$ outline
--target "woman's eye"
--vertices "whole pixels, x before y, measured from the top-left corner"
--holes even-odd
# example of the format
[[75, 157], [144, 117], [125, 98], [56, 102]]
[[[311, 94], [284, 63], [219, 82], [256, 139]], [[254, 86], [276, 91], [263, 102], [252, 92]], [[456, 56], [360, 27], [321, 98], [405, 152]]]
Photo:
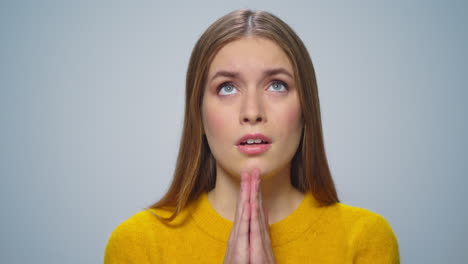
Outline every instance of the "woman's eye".
[[270, 86], [268, 90], [270, 90], [278, 92], [283, 92], [289, 90], [286, 88], [288, 88], [286, 83], [282, 81], [274, 81]]
[[237, 89], [230, 83], [224, 83], [219, 86], [218, 93], [220, 95], [229, 95], [233, 94], [237, 92]]

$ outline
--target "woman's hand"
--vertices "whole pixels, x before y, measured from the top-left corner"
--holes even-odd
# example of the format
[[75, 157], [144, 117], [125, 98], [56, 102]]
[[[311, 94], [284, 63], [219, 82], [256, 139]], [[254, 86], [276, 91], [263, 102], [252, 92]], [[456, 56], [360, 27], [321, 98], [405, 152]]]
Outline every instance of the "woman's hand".
[[242, 264], [250, 262], [249, 233], [250, 219], [250, 208], [249, 204], [251, 191], [250, 182], [250, 174], [244, 171], [241, 175], [241, 182], [240, 191], [235, 214], [234, 225], [231, 231], [226, 252], [224, 259], [224, 264]]
[[268, 215], [266, 209], [263, 208], [260, 184], [261, 182], [259, 169], [254, 169], [251, 176], [250, 215], [250, 263], [266, 263], [270, 264], [275, 263], [275, 261], [270, 239], [269, 230]]
[[275, 263], [270, 237], [269, 238], [267, 212], [263, 210], [261, 199], [260, 187], [260, 171], [256, 168], [252, 173], [244, 172], [241, 175], [241, 186], [236, 211], [234, 223], [228, 242], [228, 246], [223, 263]]

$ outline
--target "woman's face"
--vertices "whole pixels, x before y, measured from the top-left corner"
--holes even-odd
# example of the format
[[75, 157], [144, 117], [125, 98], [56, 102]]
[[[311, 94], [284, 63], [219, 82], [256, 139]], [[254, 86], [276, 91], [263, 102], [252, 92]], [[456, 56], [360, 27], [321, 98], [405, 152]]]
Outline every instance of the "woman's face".
[[[202, 105], [202, 116], [204, 131], [212, 153], [217, 163], [218, 172], [225, 173], [239, 177], [241, 171], [259, 168], [263, 178], [285, 171], [289, 173], [290, 163], [299, 145], [303, 125], [300, 104], [296, 87], [294, 81], [293, 68], [287, 56], [280, 47], [270, 40], [264, 38], [248, 36], [226, 44], [215, 56], [209, 68]], [[258, 139], [263, 140], [260, 144]]]

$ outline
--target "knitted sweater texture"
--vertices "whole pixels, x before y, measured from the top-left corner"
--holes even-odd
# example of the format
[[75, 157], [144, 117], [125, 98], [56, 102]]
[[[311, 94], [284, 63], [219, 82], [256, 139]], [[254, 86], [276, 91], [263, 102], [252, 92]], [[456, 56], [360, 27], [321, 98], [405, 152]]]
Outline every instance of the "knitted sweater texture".
[[[389, 224], [382, 216], [364, 209], [350, 206], [340, 203], [324, 207], [320, 207], [309, 191], [298, 207], [288, 216], [282, 220], [270, 225], [270, 235], [276, 263], [318, 263], [322, 264], [333, 263], [352, 263], [395, 264], [399, 263], [399, 253], [397, 239]], [[187, 206], [172, 223], [166, 224], [158, 220], [154, 214], [166, 217], [170, 215], [170, 210], [156, 209], [144, 210], [134, 215], [122, 223], [112, 232], [107, 245], [104, 258], [105, 264], [128, 263], [222, 263], [233, 222], [221, 217], [211, 206], [206, 193], [202, 193], [198, 198]]]

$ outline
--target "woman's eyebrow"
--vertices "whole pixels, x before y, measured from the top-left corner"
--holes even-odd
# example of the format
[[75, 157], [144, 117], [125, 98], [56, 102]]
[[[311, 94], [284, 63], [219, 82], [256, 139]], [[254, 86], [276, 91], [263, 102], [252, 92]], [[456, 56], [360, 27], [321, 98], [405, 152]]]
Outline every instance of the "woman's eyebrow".
[[[291, 73], [285, 69], [283, 68], [275, 68], [271, 69], [268, 69], [264, 71], [263, 72], [263, 76], [269, 76], [279, 74], [284, 74], [288, 76], [293, 79], [293, 77]], [[215, 78], [220, 77], [226, 77], [235, 78], [239, 77], [240, 73], [239, 72], [225, 71], [224, 70], [216, 72], [209, 82], [212, 82]]]

